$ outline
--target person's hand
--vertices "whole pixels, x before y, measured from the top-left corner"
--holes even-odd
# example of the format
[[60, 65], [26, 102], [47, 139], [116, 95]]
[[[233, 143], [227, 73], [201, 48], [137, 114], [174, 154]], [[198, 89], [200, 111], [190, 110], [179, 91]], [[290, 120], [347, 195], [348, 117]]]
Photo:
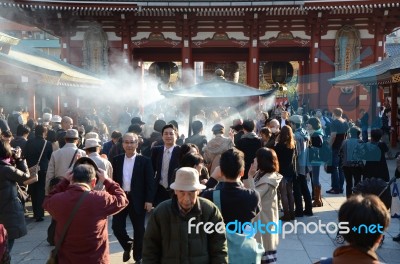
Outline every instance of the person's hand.
[[96, 175], [97, 175], [100, 182], [103, 183], [105, 179], [108, 179], [109, 178], [105, 170], [104, 170], [100, 168], [98, 169], [100, 170], [96, 171]]
[[14, 149], [13, 155], [14, 159], [15, 159], [17, 160], [21, 158], [22, 151], [20, 147], [17, 147], [15, 148]]
[[142, 137], [138, 137], [138, 144], [143, 144], [143, 138]]
[[252, 163], [248, 172], [248, 177], [250, 178], [254, 178], [255, 173], [256, 175], [258, 165], [257, 162], [257, 161], [258, 160], [254, 159], [253, 163]]
[[222, 181], [224, 180], [224, 176], [223, 178], [221, 171], [220, 166], [217, 166], [212, 173], [211, 176], [212, 177], [216, 180], [218, 181]]
[[145, 201], [144, 208], [147, 212], [150, 212], [151, 211], [153, 207], [152, 203], [146, 202]]
[[208, 182], [208, 179], [204, 179], [199, 182], [204, 185]]
[[235, 133], [233, 130], [234, 129], [230, 129], [229, 134], [229, 136], [233, 141]]

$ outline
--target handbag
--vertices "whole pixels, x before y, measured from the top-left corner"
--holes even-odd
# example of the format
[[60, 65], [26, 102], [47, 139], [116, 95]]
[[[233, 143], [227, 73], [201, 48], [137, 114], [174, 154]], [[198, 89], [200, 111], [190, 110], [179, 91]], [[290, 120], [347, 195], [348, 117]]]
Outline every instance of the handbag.
[[[248, 235], [244, 234], [226, 232], [227, 241], [228, 247], [228, 259], [230, 264], [255, 263], [261, 263], [262, 255], [266, 252], [262, 244], [257, 242], [257, 240], [253, 237], [248, 237]], [[213, 200], [217, 207], [221, 210], [220, 190], [213, 190]]]
[[42, 150], [37, 163], [33, 166], [28, 168], [30, 175], [29, 179], [24, 182], [25, 185], [28, 185], [34, 183], [38, 181], [38, 172], [40, 169], [39, 164], [43, 154], [47, 141], [45, 140]]
[[47, 260], [46, 264], [54, 264], [58, 263], [57, 255], [63, 241], [65, 237], [67, 231], [73, 219], [84, 199], [89, 193], [89, 191], [84, 191], [79, 200], [72, 211], [67, 222], [66, 223], [63, 230], [60, 240], [58, 241], [56, 246], [50, 253], [49, 259]]

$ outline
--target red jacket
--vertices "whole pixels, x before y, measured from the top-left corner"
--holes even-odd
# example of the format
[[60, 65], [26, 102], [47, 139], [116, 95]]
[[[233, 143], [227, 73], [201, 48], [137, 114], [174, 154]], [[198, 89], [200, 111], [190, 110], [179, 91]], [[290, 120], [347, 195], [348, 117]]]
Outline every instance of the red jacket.
[[[128, 205], [128, 201], [124, 192], [117, 183], [109, 179], [105, 179], [104, 184], [106, 191], [91, 191], [81, 205], [73, 219], [58, 253], [58, 264], [69, 263], [102, 264], [109, 264], [109, 249], [107, 225], [107, 217], [120, 211]], [[86, 188], [81, 185], [69, 184], [68, 180], [64, 179], [44, 200], [43, 206], [50, 214], [57, 223], [56, 227], [55, 244], [60, 238], [64, 227], [75, 205]]]

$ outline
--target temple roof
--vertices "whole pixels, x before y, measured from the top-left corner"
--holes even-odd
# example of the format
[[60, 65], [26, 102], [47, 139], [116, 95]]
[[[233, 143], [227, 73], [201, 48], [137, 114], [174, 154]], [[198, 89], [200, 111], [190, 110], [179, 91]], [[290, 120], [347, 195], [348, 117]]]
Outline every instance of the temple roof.
[[387, 43], [385, 44], [385, 48], [386, 54], [390, 57], [391, 57], [395, 56], [400, 55], [400, 43]]
[[327, 81], [335, 85], [350, 85], [360, 83], [369, 85], [372, 84], [377, 84], [390, 83], [392, 80], [392, 76], [400, 71], [400, 55], [390, 57], [383, 60], [362, 68], [348, 73], [343, 75], [332, 78]]
[[[11, 47], [8, 53], [0, 53], [0, 64], [8, 67], [1, 67], [2, 74], [15, 75], [26, 75], [30, 74], [39, 77], [40, 82], [56, 85], [66, 86], [89, 87], [101, 85], [103, 81], [95, 76], [93, 73], [67, 63], [55, 57], [49, 55], [36, 49], [25, 46], [20, 42], [11, 45]], [[0, 34], [4, 36], [6, 34]]]
[[177, 0], [171, 0], [167, 1], [159, 0], [92, 0], [88, 1], [74, 0], [47, 0], [43, 1], [37, 0], [0, 0], [0, 6], [11, 7], [45, 10], [77, 10], [104, 11], [136, 11], [142, 8], [148, 8], [159, 7], [168, 8], [183, 7], [187, 11], [192, 11], [193, 7], [204, 9], [211, 8], [237, 8], [244, 7], [249, 8], [245, 11], [265, 11], [274, 8], [309, 10], [329, 10], [344, 11], [355, 10], [359, 12], [365, 12], [365, 9], [376, 8], [395, 8], [400, 6], [397, 0], [370, 0], [366, 1], [356, 0], [339, 0], [327, 1], [313, 0], [299, 1], [281, 0], [269, 1], [255, 0], [251, 1], [235, 0], [191, 0], [187, 1]]

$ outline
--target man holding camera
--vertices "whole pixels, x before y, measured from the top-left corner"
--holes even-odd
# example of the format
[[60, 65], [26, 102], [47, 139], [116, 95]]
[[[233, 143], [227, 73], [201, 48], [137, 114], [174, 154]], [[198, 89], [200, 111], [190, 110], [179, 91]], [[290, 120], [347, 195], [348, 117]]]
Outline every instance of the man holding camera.
[[[60, 237], [73, 209], [84, 192], [89, 192], [80, 205], [69, 226], [65, 237], [57, 255], [58, 260], [64, 263], [84, 263], [88, 264], [109, 263], [109, 249], [107, 225], [107, 217], [120, 211], [128, 205], [128, 200], [124, 192], [118, 184], [110, 179], [103, 169], [96, 170], [95, 166], [88, 164], [82, 164], [75, 167], [72, 172], [68, 172], [61, 182], [55, 187], [45, 199], [43, 206], [57, 222], [55, 239], [56, 243], [62, 238]], [[96, 184], [96, 174], [100, 183], [104, 183], [105, 191], [95, 191], [93, 189]]]

